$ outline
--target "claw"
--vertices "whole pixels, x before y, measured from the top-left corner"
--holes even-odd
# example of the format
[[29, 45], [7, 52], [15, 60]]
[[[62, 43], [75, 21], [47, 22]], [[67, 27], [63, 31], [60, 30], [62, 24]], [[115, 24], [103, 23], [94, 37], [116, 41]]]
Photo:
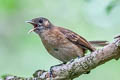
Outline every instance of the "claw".
[[52, 80], [53, 73], [52, 72], [53, 70], [51, 69], [55, 66], [51, 66], [50, 69], [50, 80]]
[[50, 67], [50, 80], [52, 80], [52, 77], [54, 77], [53, 71], [53, 67], [61, 66], [62, 65], [66, 63], [61, 63], [63, 64], [60, 64], [53, 66]]
[[75, 60], [73, 59], [69, 62], [71, 63]]
[[80, 56], [78, 56], [78, 59], [80, 59]]

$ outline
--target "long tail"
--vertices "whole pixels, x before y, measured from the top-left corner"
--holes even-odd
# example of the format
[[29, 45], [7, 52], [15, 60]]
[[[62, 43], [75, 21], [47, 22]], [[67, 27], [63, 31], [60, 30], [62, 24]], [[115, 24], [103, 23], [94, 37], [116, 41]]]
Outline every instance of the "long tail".
[[108, 41], [89, 41], [93, 46], [102, 47], [109, 44]]

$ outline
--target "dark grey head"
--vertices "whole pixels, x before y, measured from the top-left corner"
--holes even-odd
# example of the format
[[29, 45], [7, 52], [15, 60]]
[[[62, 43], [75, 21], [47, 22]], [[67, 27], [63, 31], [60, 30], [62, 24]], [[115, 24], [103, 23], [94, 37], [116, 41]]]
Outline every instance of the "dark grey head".
[[35, 18], [31, 20], [25, 22], [32, 24], [34, 26], [34, 30], [33, 31], [39, 34], [40, 33], [44, 31], [45, 30], [47, 30], [53, 27], [53, 26], [49, 20], [47, 18], [39, 17], [40, 18]]

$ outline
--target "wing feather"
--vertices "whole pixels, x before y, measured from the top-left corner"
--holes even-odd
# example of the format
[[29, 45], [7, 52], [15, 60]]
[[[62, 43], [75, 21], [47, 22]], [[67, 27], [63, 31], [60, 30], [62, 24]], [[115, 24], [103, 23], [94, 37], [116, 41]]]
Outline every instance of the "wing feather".
[[77, 47], [81, 47], [86, 50], [87, 49], [91, 51], [94, 51], [95, 49], [88, 41], [79, 35], [75, 33], [70, 30], [64, 28], [58, 27], [59, 30], [65, 35], [67, 39], [71, 41], [73, 43], [77, 45], [79, 46]]

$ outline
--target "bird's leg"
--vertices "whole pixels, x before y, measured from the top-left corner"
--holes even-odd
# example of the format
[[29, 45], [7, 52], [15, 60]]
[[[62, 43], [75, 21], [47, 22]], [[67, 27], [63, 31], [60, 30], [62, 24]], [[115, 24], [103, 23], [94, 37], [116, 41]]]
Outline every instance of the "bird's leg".
[[52, 70], [54, 66], [55, 67], [60, 66], [66, 64], [66, 62], [63, 62], [63, 63], [56, 65], [50, 67], [50, 80], [51, 80], [52, 76], [53, 76], [52, 72], [54, 71]]
[[78, 59], [80, 59], [80, 56], [78, 56]]
[[37, 70], [33, 75], [34, 78], [37, 77], [41, 76], [44, 72], [47, 72], [44, 70]]
[[73, 59], [71, 59], [70, 62], [71, 63], [75, 60]]

